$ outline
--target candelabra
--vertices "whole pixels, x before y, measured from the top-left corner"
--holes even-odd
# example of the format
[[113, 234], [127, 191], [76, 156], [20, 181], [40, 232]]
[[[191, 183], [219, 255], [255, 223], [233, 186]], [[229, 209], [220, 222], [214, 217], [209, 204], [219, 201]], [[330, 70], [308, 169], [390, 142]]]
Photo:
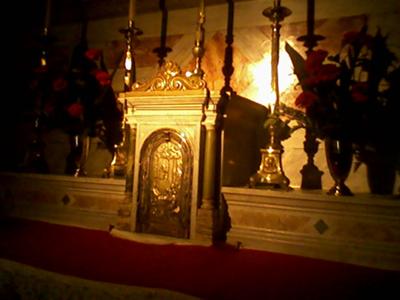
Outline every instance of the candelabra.
[[250, 187], [273, 188], [291, 189], [289, 185], [289, 180], [285, 175], [282, 166], [282, 159], [283, 147], [281, 143], [282, 138], [281, 133], [281, 126], [283, 122], [280, 117], [279, 102], [278, 61], [279, 63], [279, 46], [281, 22], [288, 16], [291, 14], [291, 11], [287, 8], [280, 5], [280, 0], [275, 0], [273, 7], [266, 8], [263, 12], [263, 15], [271, 20], [272, 36], [271, 59], [271, 85], [275, 95], [275, 102], [273, 108], [269, 112], [268, 120], [269, 119], [267, 130], [268, 132], [268, 141], [265, 149], [261, 149], [261, 161], [259, 169], [255, 175], [251, 175], [249, 185]]

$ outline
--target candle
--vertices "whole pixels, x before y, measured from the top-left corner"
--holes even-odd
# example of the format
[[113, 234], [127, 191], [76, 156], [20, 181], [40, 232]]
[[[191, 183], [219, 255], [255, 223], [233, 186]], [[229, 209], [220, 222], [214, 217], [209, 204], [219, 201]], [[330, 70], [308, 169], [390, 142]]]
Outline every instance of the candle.
[[313, 0], [307, 0], [307, 34], [308, 36], [312, 36], [314, 33], [314, 11], [315, 1]]
[[136, 1], [134, 0], [130, 0], [129, 5], [129, 15], [128, 19], [130, 20], [134, 20], [134, 18], [136, 13], [135, 9], [136, 11]]
[[51, 0], [47, 0], [46, 10], [45, 17], [45, 21], [44, 26], [45, 28], [49, 28], [50, 23], [51, 7]]
[[161, 0], [160, 3], [160, 8], [162, 11], [161, 31], [160, 43], [160, 47], [163, 48], [167, 47], [166, 46], [167, 33], [168, 17], [168, 10], [166, 6], [165, 5], [165, 0]]

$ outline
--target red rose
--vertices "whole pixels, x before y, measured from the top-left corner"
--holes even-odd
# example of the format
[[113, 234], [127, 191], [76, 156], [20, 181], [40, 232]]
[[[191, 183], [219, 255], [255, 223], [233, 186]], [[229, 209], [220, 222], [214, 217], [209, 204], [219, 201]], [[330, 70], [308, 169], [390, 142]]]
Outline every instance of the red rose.
[[304, 108], [307, 108], [314, 104], [318, 99], [318, 97], [315, 93], [308, 91], [304, 91], [296, 98], [295, 103], [296, 106]]
[[333, 64], [325, 64], [323, 65], [322, 65], [318, 72], [318, 74], [319, 80], [324, 82], [329, 81], [333, 81], [337, 80], [340, 74], [340, 68], [337, 66]]
[[303, 80], [303, 84], [306, 86], [310, 87], [314, 87], [324, 82], [336, 81], [338, 78], [340, 74], [340, 68], [333, 64], [322, 64], [324, 65], [320, 65], [318, 69], [315, 69], [313, 73], [308, 77]]
[[364, 102], [368, 100], [368, 84], [365, 82], [357, 82], [359, 83], [355, 83], [352, 87], [351, 94], [351, 96], [354, 102], [358, 102], [359, 103]]
[[327, 51], [319, 49], [315, 51], [311, 51], [308, 55], [305, 61], [305, 69], [307, 73], [312, 74], [320, 69], [321, 66], [326, 57], [327, 57], [328, 53]]
[[79, 118], [83, 113], [83, 106], [79, 103], [72, 103], [67, 109], [68, 114], [72, 117], [75, 118]]
[[53, 103], [47, 102], [46, 104], [45, 102], [44, 109], [43, 107], [44, 112], [48, 115], [52, 113], [53, 112], [55, 108]]
[[318, 76], [317, 75], [313, 75], [308, 77], [303, 80], [303, 84], [308, 87], [314, 87], [320, 83], [320, 80]]
[[63, 90], [67, 87], [68, 84], [66, 80], [62, 77], [58, 77], [52, 81], [52, 86], [53, 90], [57, 92]]
[[102, 52], [100, 49], [88, 49], [85, 53], [86, 58], [87, 58], [91, 60], [96, 60], [101, 56]]
[[95, 72], [95, 76], [97, 80], [100, 84], [100, 85], [104, 86], [112, 84], [111, 83], [111, 79], [109, 74], [108, 73], [108, 72], [100, 70], [98, 70]]

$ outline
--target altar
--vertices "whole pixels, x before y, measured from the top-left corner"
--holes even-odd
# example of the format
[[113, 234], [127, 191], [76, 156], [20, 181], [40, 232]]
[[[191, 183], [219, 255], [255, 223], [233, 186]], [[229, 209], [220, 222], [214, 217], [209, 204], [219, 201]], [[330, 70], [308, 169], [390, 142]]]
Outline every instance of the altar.
[[[123, 112], [124, 144], [115, 144], [115, 154], [104, 147], [91, 147], [90, 157], [85, 162], [92, 170], [87, 177], [79, 172], [74, 176], [63, 174], [36, 174], [25, 172], [0, 172], [0, 217], [9, 216], [101, 230], [121, 238], [152, 243], [199, 244], [204, 245], [227, 244], [239, 251], [243, 248], [302, 256], [387, 270], [400, 271], [400, 204], [398, 195], [375, 195], [368, 193], [364, 178], [362, 184], [353, 177], [345, 178], [352, 186], [354, 195], [327, 195], [328, 184], [332, 184], [324, 154], [325, 149], [315, 141], [306, 140], [304, 129], [289, 142], [278, 138], [276, 125], [286, 125], [286, 118], [294, 116], [283, 114], [284, 103], [279, 102], [279, 89], [275, 89], [275, 103], [258, 103], [248, 96], [235, 91], [230, 84], [233, 71], [233, 1], [228, 6], [228, 26], [225, 52], [222, 60], [214, 50], [220, 48], [221, 32], [216, 32], [211, 40], [215, 40], [212, 56], [207, 57], [209, 71], [215, 61], [224, 61], [221, 74], [214, 72], [214, 81], [210, 84], [201, 63], [204, 58], [204, 4], [198, 15], [194, 44], [189, 66], [185, 69], [174, 61], [165, 59], [168, 52], [165, 42], [166, 32], [161, 40], [165, 43], [157, 49], [160, 63], [155, 73], [144, 82], [133, 81], [133, 69], [124, 68], [124, 90], [115, 95]], [[301, 165], [314, 163], [313, 158], [326, 176], [318, 188], [302, 188]], [[138, 31], [130, 19], [129, 26], [125, 31], [127, 39], [127, 57], [134, 57], [132, 41]], [[65, 143], [56, 138], [47, 147], [48, 157], [57, 154], [59, 148], [66, 152]], [[246, 55], [240, 56], [239, 63], [246, 64], [252, 56], [247, 48], [247, 34], [238, 48]], [[188, 43], [184, 37], [174, 58], [179, 56]], [[54, 160], [60, 173], [65, 172], [64, 160]], [[273, 126], [265, 121], [272, 116], [279, 122]], [[256, 27], [254, 39], [264, 35]], [[263, 16], [274, 17], [270, 7]], [[279, 35], [270, 40], [278, 47]], [[277, 13], [289, 13], [284, 9], [274, 7]], [[273, 82], [277, 88], [277, 73], [273, 73]], [[277, 55], [273, 55], [273, 66], [277, 67]], [[274, 22], [275, 29], [280, 27], [280, 18]], [[246, 84], [253, 80], [244, 76]], [[221, 89], [214, 87], [223, 81]]]
[[226, 200], [231, 221], [231, 228], [227, 235], [228, 243], [243, 247], [324, 259], [385, 269], [400, 270], [400, 221], [399, 217], [400, 203], [393, 195], [385, 197], [368, 194], [359, 195], [352, 197], [338, 198], [327, 195], [325, 191], [306, 191], [298, 189], [289, 192], [253, 189], [238, 187], [222, 187], [221, 193]]

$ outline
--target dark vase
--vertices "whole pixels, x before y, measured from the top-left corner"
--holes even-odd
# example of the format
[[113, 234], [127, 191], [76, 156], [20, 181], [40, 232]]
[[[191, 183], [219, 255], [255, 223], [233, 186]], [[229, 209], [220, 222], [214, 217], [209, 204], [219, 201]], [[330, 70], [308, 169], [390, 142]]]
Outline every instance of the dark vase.
[[42, 173], [48, 173], [49, 169], [44, 155], [44, 148], [45, 146], [43, 142], [40, 137], [36, 138], [35, 138], [29, 146], [28, 149], [26, 161], [23, 169], [25, 172]]
[[352, 166], [353, 154], [352, 144], [350, 140], [326, 138], [324, 144], [325, 142], [325, 150], [328, 167], [330, 173], [335, 183], [334, 183], [333, 187], [328, 190], [328, 195], [343, 196], [349, 196], [353, 195], [350, 189], [346, 186], [345, 182], [350, 172]]
[[41, 116], [37, 116], [34, 120], [34, 130], [33, 135], [34, 137], [27, 149], [26, 155], [23, 166], [23, 172], [44, 173], [48, 173], [48, 166], [44, 155], [45, 151], [45, 143], [43, 142], [42, 135], [43, 122]]
[[369, 159], [366, 165], [367, 167], [367, 178], [369, 187], [372, 194], [386, 195], [393, 195], [394, 187], [396, 179], [396, 161], [393, 155], [389, 155], [387, 154], [374, 155], [374, 159]]
[[80, 175], [81, 169], [81, 161], [83, 149], [82, 141], [80, 136], [78, 135], [74, 135], [70, 136], [70, 152], [66, 159], [66, 169], [65, 173], [69, 175], [73, 175], [76, 177]]

